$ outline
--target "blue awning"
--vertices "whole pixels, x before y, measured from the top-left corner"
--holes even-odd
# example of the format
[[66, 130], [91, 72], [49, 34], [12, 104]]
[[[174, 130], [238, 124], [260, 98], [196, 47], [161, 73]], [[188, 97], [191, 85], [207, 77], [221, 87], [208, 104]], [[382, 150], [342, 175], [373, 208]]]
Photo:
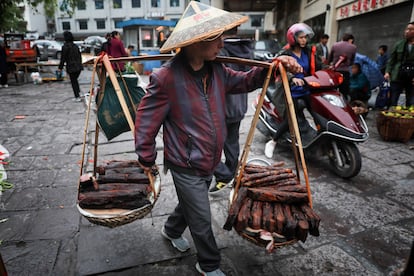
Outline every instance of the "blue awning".
[[135, 26], [162, 26], [173, 27], [175, 26], [177, 22], [176, 21], [166, 20], [162, 20], [144, 19], [132, 19], [124, 21], [120, 22], [117, 22], [116, 27], [117, 28], [121, 28]]

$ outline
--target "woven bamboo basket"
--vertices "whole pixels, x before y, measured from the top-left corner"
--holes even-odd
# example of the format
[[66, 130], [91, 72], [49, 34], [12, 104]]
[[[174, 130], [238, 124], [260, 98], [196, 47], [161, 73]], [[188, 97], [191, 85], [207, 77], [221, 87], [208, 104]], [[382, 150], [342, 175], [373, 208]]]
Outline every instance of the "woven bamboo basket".
[[[268, 241], [261, 240], [259, 236], [252, 236], [242, 231], [236, 231], [240, 237], [241, 236], [244, 239], [260, 247], [266, 248], [268, 245]], [[273, 246], [275, 249], [294, 244], [298, 242], [298, 240], [296, 239], [292, 239], [290, 240], [275, 242], [277, 241], [273, 242]], [[271, 163], [266, 160], [259, 158], [255, 158], [247, 161], [246, 164], [267, 165], [271, 165]], [[234, 197], [234, 193], [235, 191], [233, 188], [230, 193], [229, 200], [229, 206], [231, 205]]]
[[161, 189], [161, 182], [159, 174], [158, 174], [151, 178], [150, 179], [150, 184], [152, 188], [153, 186], [156, 192], [152, 191], [148, 194], [147, 198], [151, 203], [136, 209], [131, 210], [121, 209], [85, 209], [81, 207], [77, 203], [77, 207], [82, 216], [83, 216], [90, 222], [95, 224], [112, 228], [126, 224], [142, 218], [150, 213], [157, 199]]
[[382, 112], [378, 112], [376, 120], [377, 125], [377, 129], [380, 135], [384, 141], [394, 141], [406, 143], [410, 140], [414, 133], [414, 118], [407, 118], [399, 117], [387, 116]]
[[[237, 196], [241, 185], [241, 180], [244, 173], [245, 166], [250, 162], [265, 164], [269, 162], [259, 159], [247, 161], [247, 158], [253, 138], [259, 115], [269, 83], [273, 68], [277, 68], [281, 75], [285, 93], [285, 100], [288, 112], [289, 128], [292, 140], [292, 147], [295, 159], [297, 178], [299, 180], [300, 171], [302, 172], [305, 179], [309, 206], [312, 208], [312, 200], [306, 164], [301, 140], [292, 98], [290, 93], [290, 89], [286, 71], [282, 64], [276, 62], [268, 66], [268, 77], [264, 83], [258, 103], [256, 107], [256, 111], [254, 115], [242, 154], [240, 158], [236, 175], [234, 188], [230, 194], [230, 207]], [[250, 235], [250, 233], [246, 233], [247, 228], [240, 231], [235, 230], [242, 238], [255, 244], [261, 247], [265, 247], [269, 253], [273, 251], [274, 248], [279, 248], [299, 242], [296, 237], [288, 238], [281, 235], [281, 239], [273, 239], [270, 241], [262, 238], [260, 234], [256, 235]], [[270, 233], [272, 236], [278, 233]], [[226, 229], [230, 226], [225, 225]]]
[[[118, 209], [114, 208], [108, 209], [90, 209], [82, 208], [78, 202], [77, 207], [79, 212], [83, 216], [90, 222], [95, 224], [112, 228], [123, 225], [144, 217], [151, 212], [161, 190], [161, 179], [158, 171], [148, 172], [147, 175], [149, 179], [151, 190], [148, 194], [147, 197], [150, 203], [135, 209]], [[106, 54], [94, 59], [94, 64], [90, 89], [89, 92], [93, 96], [95, 72], [98, 75], [101, 87], [104, 88], [106, 77], [108, 75], [112, 83], [122, 109], [127, 121], [133, 138], [134, 136], [134, 124], [129, 111], [127, 102], [126, 102], [117, 79], [116, 73], [113, 70], [110, 59]], [[92, 100], [88, 100], [87, 114], [85, 119], [84, 136], [81, 164], [80, 176], [82, 178], [85, 160], [85, 153], [91, 108], [91, 104]], [[95, 123], [95, 137], [93, 159], [94, 160], [92, 177], [96, 177], [97, 172], [96, 172], [98, 156], [98, 148], [99, 126], [98, 122]], [[78, 188], [78, 196], [80, 189], [80, 181], [79, 179]]]

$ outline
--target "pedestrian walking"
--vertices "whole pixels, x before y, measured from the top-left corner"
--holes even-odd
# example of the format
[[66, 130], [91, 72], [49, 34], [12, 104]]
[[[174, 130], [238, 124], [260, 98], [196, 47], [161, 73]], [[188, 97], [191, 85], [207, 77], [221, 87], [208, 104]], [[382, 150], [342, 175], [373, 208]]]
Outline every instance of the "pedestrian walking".
[[8, 87], [8, 68], [6, 59], [7, 59], [6, 53], [6, 49], [4, 41], [0, 41], [0, 76], [1, 74], [0, 81], [0, 87], [4, 87], [4, 88]]
[[80, 89], [78, 79], [82, 70], [83, 70], [82, 59], [81, 53], [78, 46], [74, 42], [74, 37], [70, 31], [66, 31], [63, 33], [65, 41], [62, 47], [62, 52], [60, 62], [58, 67], [58, 71], [61, 72], [66, 63], [66, 71], [70, 78], [71, 83], [75, 98], [74, 97], [74, 101], [81, 102], [80, 93]]
[[[239, 94], [226, 94], [226, 123], [227, 135], [224, 143], [223, 154], [224, 152], [225, 161], [220, 161], [214, 173], [215, 179], [215, 183], [209, 191], [211, 194], [222, 191], [230, 184], [236, 172], [240, 152], [239, 135], [241, 121], [247, 111], [248, 103], [247, 104], [248, 98], [246, 93]], [[236, 57], [248, 59], [253, 59], [252, 39], [242, 39], [237, 36], [237, 26], [223, 34], [224, 40], [223, 39], [224, 46], [218, 55], [225, 56]], [[252, 67], [248, 66], [230, 63], [225, 65], [237, 71], [247, 71]]]
[[378, 68], [384, 76], [386, 67], [388, 60], [388, 54], [387, 49], [388, 51], [388, 46], [386, 45], [380, 45], [378, 48], [378, 52], [376, 61]]
[[329, 35], [324, 33], [320, 39], [319, 43], [316, 44], [316, 53], [318, 58], [320, 62], [324, 64], [328, 64], [329, 50], [327, 44], [329, 40]]
[[[257, 67], [247, 72], [236, 71], [214, 60], [223, 46], [222, 37], [223, 32], [246, 22], [248, 18], [234, 13], [230, 13], [195, 1], [191, 1], [173, 31], [160, 50], [164, 54], [178, 48], [182, 48], [177, 54], [151, 75], [147, 90], [137, 109], [135, 125], [135, 148], [139, 162], [145, 171], [149, 171], [155, 163], [157, 153], [155, 139], [161, 126], [163, 126], [164, 158], [165, 169], [171, 172], [179, 203], [165, 223], [161, 231], [163, 237], [169, 240], [174, 247], [183, 252], [190, 248], [189, 243], [182, 235], [188, 226], [197, 251], [196, 271], [204, 275], [225, 275], [220, 269], [221, 258], [212, 229], [210, 204], [208, 194], [214, 171], [220, 161], [226, 134], [226, 102], [225, 97], [226, 93], [246, 93], [262, 86], [267, 70]], [[287, 67], [295, 71], [302, 69], [292, 57], [285, 57], [279, 59]]]
[[396, 42], [390, 54], [387, 64], [384, 77], [386, 80], [390, 80], [390, 94], [391, 92], [390, 106], [394, 106], [398, 105], [400, 94], [405, 91], [406, 101], [406, 106], [414, 105], [414, 39], [414, 22], [410, 22], [406, 27], [404, 33], [404, 38]]
[[354, 44], [354, 36], [346, 32], [342, 37], [342, 41], [337, 42], [332, 45], [328, 60], [331, 65], [336, 64], [341, 56], [346, 57], [346, 60], [335, 70], [343, 74], [343, 83], [339, 86], [339, 90], [346, 100], [349, 100], [349, 93], [350, 67], [354, 62], [355, 57], [357, 48]]

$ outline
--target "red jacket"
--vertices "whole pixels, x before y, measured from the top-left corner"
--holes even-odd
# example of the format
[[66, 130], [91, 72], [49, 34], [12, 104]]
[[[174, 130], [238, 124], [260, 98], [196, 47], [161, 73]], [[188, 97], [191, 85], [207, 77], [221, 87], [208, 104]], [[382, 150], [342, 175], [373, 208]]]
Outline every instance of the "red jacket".
[[254, 68], [249, 72], [235, 71], [219, 63], [207, 62], [209, 69], [209, 81], [204, 83], [200, 76], [191, 71], [184, 56], [180, 53], [151, 75], [146, 94], [142, 99], [136, 113], [135, 130], [135, 149], [141, 163], [147, 166], [153, 165], [156, 158], [156, 148], [155, 139], [162, 124], [163, 127], [164, 157], [165, 166], [185, 173], [204, 176], [212, 174], [221, 158], [223, 146], [226, 135], [226, 125], [225, 121], [226, 113], [226, 93], [246, 93], [262, 86], [267, 72], [261, 68]]
[[[128, 56], [127, 51], [126, 53], [125, 48], [122, 41], [116, 38], [112, 38], [108, 46], [108, 55], [115, 58], [118, 57], [124, 57]], [[124, 71], [124, 63], [120, 62], [119, 63], [119, 67], [121, 71]], [[112, 68], [113, 66], [114, 70], [118, 70], [116, 63], [112, 63]]]

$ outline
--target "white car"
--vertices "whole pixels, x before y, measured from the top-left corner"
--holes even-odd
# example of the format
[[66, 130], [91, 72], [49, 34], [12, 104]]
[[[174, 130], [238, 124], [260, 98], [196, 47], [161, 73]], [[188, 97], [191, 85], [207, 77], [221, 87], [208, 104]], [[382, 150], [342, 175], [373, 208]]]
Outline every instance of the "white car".
[[33, 43], [34, 46], [35, 44], [38, 48], [41, 56], [45, 55], [44, 54], [45, 49], [47, 49], [48, 57], [51, 57], [56, 59], [60, 59], [61, 57], [62, 47], [63, 43], [58, 41], [50, 40], [35, 40]]

